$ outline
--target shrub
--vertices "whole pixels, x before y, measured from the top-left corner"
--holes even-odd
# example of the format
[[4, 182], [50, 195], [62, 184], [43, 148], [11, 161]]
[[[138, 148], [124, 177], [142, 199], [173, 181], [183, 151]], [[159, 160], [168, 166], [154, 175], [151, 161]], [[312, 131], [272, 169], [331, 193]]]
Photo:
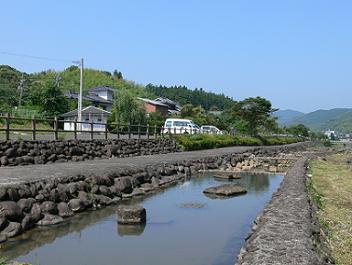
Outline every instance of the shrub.
[[303, 139], [296, 137], [275, 137], [265, 138], [261, 137], [259, 138], [244, 136], [218, 135], [199, 134], [197, 135], [180, 135], [176, 136], [177, 141], [183, 148], [186, 152], [187, 151], [210, 149], [233, 146], [249, 146], [272, 145], [277, 145], [288, 144], [302, 141]]

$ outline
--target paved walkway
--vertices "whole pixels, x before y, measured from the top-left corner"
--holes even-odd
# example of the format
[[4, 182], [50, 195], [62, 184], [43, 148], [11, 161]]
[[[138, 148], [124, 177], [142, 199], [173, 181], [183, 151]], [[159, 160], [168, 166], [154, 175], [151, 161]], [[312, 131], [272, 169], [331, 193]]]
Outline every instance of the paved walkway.
[[26, 183], [37, 180], [51, 178], [81, 175], [103, 175], [115, 172], [120, 168], [141, 168], [150, 165], [155, 165], [180, 161], [198, 159], [215, 156], [220, 156], [233, 153], [239, 153], [248, 152], [260, 149], [263, 150], [275, 150], [289, 147], [293, 148], [302, 144], [298, 143], [280, 147], [231, 147], [208, 150], [162, 154], [155, 155], [124, 158], [119, 158], [96, 160], [92, 160], [80, 162], [75, 162], [59, 163], [40, 165], [34, 165], [7, 167], [0, 167], [0, 185]]
[[311, 208], [305, 185], [305, 178], [307, 159], [302, 157], [288, 172], [283, 182], [278, 191], [274, 193], [271, 201], [257, 218], [253, 233], [249, 237], [244, 247], [242, 248], [241, 253], [236, 265], [295, 265], [299, 264], [304, 265], [316, 265], [321, 264], [314, 246], [312, 236], [316, 232], [311, 214]]

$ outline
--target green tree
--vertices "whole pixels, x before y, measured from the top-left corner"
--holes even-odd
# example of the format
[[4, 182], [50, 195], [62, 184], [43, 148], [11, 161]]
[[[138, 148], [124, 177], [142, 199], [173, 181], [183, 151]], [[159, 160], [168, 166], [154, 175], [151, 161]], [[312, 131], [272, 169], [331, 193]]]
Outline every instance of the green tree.
[[296, 136], [300, 136], [309, 137], [309, 128], [302, 124], [297, 124], [299, 125], [293, 125], [287, 128], [286, 129], [287, 132]]
[[115, 95], [113, 108], [112, 113], [112, 121], [116, 121], [120, 124], [129, 124], [127, 123], [136, 124], [145, 124], [146, 120], [146, 112], [144, 107], [143, 102], [135, 98], [129, 91], [125, 89], [120, 89]]
[[69, 103], [68, 101], [63, 94], [59, 87], [59, 82], [55, 81], [50, 81], [48, 82], [47, 82], [43, 91], [41, 94], [41, 102], [40, 107], [41, 105], [42, 111], [46, 117], [52, 117], [57, 116], [68, 111], [69, 109]]
[[266, 132], [275, 131], [278, 127], [275, 118], [271, 115], [278, 109], [274, 109], [270, 101], [264, 98], [260, 97], [252, 97], [246, 99], [242, 101], [236, 102], [230, 110], [231, 118], [235, 124], [236, 128], [241, 131], [255, 136], [259, 134], [259, 132]]

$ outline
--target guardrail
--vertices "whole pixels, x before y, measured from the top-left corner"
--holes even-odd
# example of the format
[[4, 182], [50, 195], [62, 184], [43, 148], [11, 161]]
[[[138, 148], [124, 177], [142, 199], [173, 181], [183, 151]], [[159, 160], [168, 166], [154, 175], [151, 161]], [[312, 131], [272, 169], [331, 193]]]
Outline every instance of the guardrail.
[[[75, 139], [75, 140], [84, 138], [92, 140], [95, 139], [118, 139], [122, 138], [126, 139], [157, 138], [166, 136], [170, 137], [177, 134], [200, 134], [201, 130], [188, 127], [174, 128], [166, 128], [162, 126], [138, 124], [101, 123], [89, 121], [65, 120], [61, 120], [56, 117], [53, 119], [38, 119], [33, 116], [32, 118], [25, 118], [13, 117], [8, 113], [4, 115], [0, 115], [0, 124], [3, 124], [0, 128], [0, 133], [4, 133], [3, 140], [10, 140], [15, 138], [19, 138], [18, 134], [29, 133], [25, 135], [32, 140], [37, 140], [44, 134], [47, 141], [51, 139], [58, 140], [62, 138], [67, 139]], [[51, 129], [44, 129], [38, 128], [38, 124], [44, 124], [51, 127]], [[31, 124], [30, 128], [26, 127], [20, 128], [18, 125], [22, 123]], [[59, 137], [59, 135], [63, 135], [65, 137]], [[202, 132], [203, 133], [212, 133], [210, 132]], [[15, 127], [10, 125], [17, 125]]]

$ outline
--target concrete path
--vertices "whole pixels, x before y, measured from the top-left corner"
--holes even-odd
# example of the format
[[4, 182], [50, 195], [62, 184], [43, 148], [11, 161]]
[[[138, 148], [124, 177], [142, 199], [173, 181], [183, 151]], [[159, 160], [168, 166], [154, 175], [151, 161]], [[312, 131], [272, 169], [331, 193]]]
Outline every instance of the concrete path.
[[297, 148], [303, 144], [301, 143], [277, 147], [233, 147], [187, 152], [183, 152], [164, 154], [146, 156], [142, 156], [126, 158], [119, 158], [96, 160], [92, 160], [80, 162], [75, 162], [59, 163], [40, 165], [35, 165], [8, 167], [0, 167], [0, 185], [27, 183], [37, 180], [60, 177], [82, 175], [100, 175], [112, 173], [121, 168], [141, 168], [150, 165], [157, 165], [170, 162], [175, 162], [187, 160], [199, 159], [209, 157], [227, 155], [225, 154], [251, 152], [258, 150], [275, 150], [282, 151], [288, 148], [293, 149]]
[[278, 191], [274, 193], [271, 201], [257, 218], [252, 233], [247, 240], [245, 245], [242, 249], [236, 265], [295, 265], [299, 264], [304, 265], [315, 265], [322, 264], [315, 250], [313, 239], [313, 234], [317, 232], [313, 224], [312, 211], [305, 185], [305, 178], [307, 159], [303, 158], [296, 162], [294, 166], [287, 173], [281, 186]]

